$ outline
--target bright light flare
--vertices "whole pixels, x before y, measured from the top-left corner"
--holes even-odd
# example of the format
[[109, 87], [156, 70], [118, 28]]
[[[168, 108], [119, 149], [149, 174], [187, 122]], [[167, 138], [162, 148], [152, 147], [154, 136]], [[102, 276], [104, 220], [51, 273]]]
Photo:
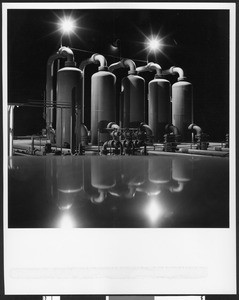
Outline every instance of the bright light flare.
[[71, 215], [69, 214], [63, 214], [61, 217], [58, 227], [63, 228], [61, 229], [65, 229], [74, 228], [75, 226], [75, 224], [73, 219]]
[[61, 30], [63, 34], [70, 34], [70, 33], [74, 32], [74, 31], [76, 27], [75, 22], [72, 18], [68, 17], [68, 19], [66, 16], [65, 18], [61, 20], [59, 26], [60, 24], [60, 30]]
[[155, 224], [159, 219], [162, 216], [163, 212], [162, 208], [160, 204], [156, 199], [152, 198], [152, 200], [151, 198], [148, 204], [147, 202], [147, 206], [145, 212], [147, 216], [150, 221], [150, 223]]
[[150, 41], [149, 39], [148, 45], [150, 50], [155, 51], [160, 49], [160, 41], [157, 39], [151, 39]]

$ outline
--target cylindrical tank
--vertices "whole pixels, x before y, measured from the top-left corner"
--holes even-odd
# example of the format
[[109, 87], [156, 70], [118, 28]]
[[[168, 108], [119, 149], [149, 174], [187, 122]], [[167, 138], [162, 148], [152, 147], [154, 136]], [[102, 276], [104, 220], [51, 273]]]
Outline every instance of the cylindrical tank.
[[188, 129], [188, 127], [192, 122], [193, 124], [192, 115], [193, 92], [193, 89], [192, 84], [184, 80], [181, 80], [176, 83], [172, 85], [172, 121], [173, 125], [177, 127], [179, 130], [180, 136], [181, 134], [182, 141], [190, 141], [190, 133]]
[[170, 100], [171, 86], [169, 81], [165, 79], [161, 78], [156, 78], [150, 81], [148, 86], [149, 94], [149, 100], [148, 104], [149, 108], [148, 112], [149, 124], [153, 132], [154, 142], [163, 141], [163, 136], [165, 132], [165, 126], [171, 122], [170, 111]]
[[142, 77], [135, 75], [129, 75], [122, 79], [122, 85], [120, 109], [121, 110], [120, 117], [120, 126], [125, 128], [134, 127], [139, 127], [140, 123], [144, 121], [144, 117], [145, 107], [144, 102], [145, 96], [145, 81]]
[[78, 68], [74, 67], [64, 67], [58, 71], [57, 76], [57, 105], [60, 107], [57, 107], [56, 134], [56, 143], [58, 147], [65, 147], [69, 146], [73, 150], [77, 144], [80, 140], [80, 136], [81, 132], [80, 128], [81, 126], [81, 119], [79, 111], [81, 110], [82, 106], [82, 72]]
[[[91, 82], [91, 139], [92, 145], [98, 145], [98, 129], [102, 130], [102, 129], [106, 127], [109, 122], [116, 121], [116, 79], [115, 75], [110, 72], [106, 71], [100, 71], [92, 75]], [[109, 135], [107, 132], [100, 135], [100, 142], [104, 142], [109, 139]]]

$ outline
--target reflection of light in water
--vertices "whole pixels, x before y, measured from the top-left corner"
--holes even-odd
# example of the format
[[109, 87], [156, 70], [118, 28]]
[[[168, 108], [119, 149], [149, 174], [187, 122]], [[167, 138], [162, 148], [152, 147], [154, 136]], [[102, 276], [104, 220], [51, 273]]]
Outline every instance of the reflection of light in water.
[[69, 210], [72, 206], [75, 200], [79, 197], [79, 193], [81, 192], [82, 188], [78, 188], [80, 189], [58, 189], [58, 194], [57, 205], [60, 210]]
[[74, 228], [75, 226], [74, 221], [71, 215], [69, 214], [63, 214], [61, 217], [59, 224], [58, 228], [59, 227], [64, 229], [67, 228]]
[[157, 222], [160, 217], [161, 217], [163, 212], [160, 204], [155, 198], [151, 198], [147, 204], [146, 210], [146, 214], [149, 219], [151, 223], [153, 223]]

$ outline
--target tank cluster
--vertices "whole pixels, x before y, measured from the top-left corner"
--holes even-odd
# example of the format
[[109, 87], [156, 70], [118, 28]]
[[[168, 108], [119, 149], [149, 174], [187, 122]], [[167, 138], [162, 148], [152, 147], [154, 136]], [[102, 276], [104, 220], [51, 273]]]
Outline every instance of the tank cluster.
[[[144, 151], [144, 146], [163, 143], [165, 151], [174, 151], [180, 141], [186, 142], [190, 140], [190, 131], [196, 131], [197, 149], [206, 149], [208, 144], [208, 137], [197, 125], [193, 124], [193, 85], [187, 81], [182, 68], [174, 67], [163, 71], [159, 65], [151, 62], [137, 68], [135, 62], [130, 59], [122, 59], [118, 62], [108, 66], [105, 57], [99, 54], [95, 54], [83, 62], [77, 67], [72, 50], [67, 47], [61, 47], [58, 52], [48, 59], [45, 113], [46, 117], [46, 129], [47, 135], [51, 142], [61, 149], [66, 148], [70, 149], [72, 153], [82, 153], [82, 149], [89, 143], [93, 146], [101, 147], [101, 154], [133, 154]], [[84, 123], [84, 71], [86, 66], [93, 63], [99, 65], [98, 71], [91, 76], [91, 120], [90, 135]], [[114, 71], [120, 68], [128, 68], [128, 75], [122, 79], [121, 84], [119, 112], [116, 111], [116, 78]], [[154, 72], [156, 77], [148, 83], [148, 124], [145, 123], [145, 79], [138, 75], [143, 72]], [[65, 58], [65, 66], [57, 71], [56, 103], [53, 98], [54, 80], [54, 61]], [[178, 81], [172, 85], [165, 77], [169, 74], [178, 75]], [[53, 129], [53, 122], [56, 118], [56, 130]], [[119, 118], [119, 124], [115, 123]]]

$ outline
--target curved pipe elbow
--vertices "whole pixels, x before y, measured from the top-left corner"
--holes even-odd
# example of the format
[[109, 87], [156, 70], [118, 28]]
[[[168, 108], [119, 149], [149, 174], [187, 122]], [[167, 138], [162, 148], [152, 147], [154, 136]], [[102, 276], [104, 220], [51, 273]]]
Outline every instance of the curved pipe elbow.
[[179, 129], [175, 126], [171, 124], [169, 124], [165, 126], [165, 131], [170, 133], [171, 132], [175, 135], [179, 135]]
[[145, 124], [142, 124], [142, 128], [146, 133], [147, 136], [152, 136], [153, 134], [153, 132], [149, 125]]
[[184, 72], [182, 68], [178, 67], [172, 67], [172, 73], [177, 73], [179, 75], [178, 80], [178, 81], [183, 80], [185, 80]]
[[89, 58], [81, 62], [80, 66], [79, 67], [80, 70], [83, 71], [84, 71], [85, 67], [90, 64], [92, 63], [96, 64], [98, 63], [100, 64], [99, 69], [100, 70], [108, 70], [107, 63], [107, 62], [104, 56], [96, 53], [97, 54], [94, 54]]
[[110, 122], [109, 124], [108, 122], [107, 128], [112, 129], [120, 129], [119, 125], [118, 125], [114, 122]]
[[188, 128], [188, 129], [192, 131], [195, 130], [197, 135], [201, 135], [202, 134], [202, 130], [200, 126], [199, 128], [199, 126], [194, 124], [190, 124]]
[[100, 70], [108, 70], [107, 63], [107, 62], [104, 56], [99, 54], [93, 54], [91, 58], [92, 58], [93, 63], [98, 63], [100, 64], [99, 69]]
[[148, 67], [150, 71], [156, 71], [156, 77], [161, 77], [162, 75], [162, 69], [160, 65], [155, 63], [152, 63], [152, 62], [148, 64]]
[[47, 64], [48, 70], [49, 68], [51, 72], [53, 71], [52, 68], [52, 66], [56, 59], [61, 58], [62, 58], [65, 56], [63, 55], [58, 52], [52, 55], [48, 58]]
[[61, 55], [67, 58], [67, 61], [65, 62], [65, 66], [69, 66], [69, 67], [73, 66], [77, 65], [76, 64], [74, 60], [74, 54], [72, 50], [68, 47], [61, 47], [58, 52]]
[[133, 60], [129, 59], [123, 59], [121, 60], [124, 67], [128, 67], [129, 69], [128, 74], [133, 74], [131, 75], [137, 74], [136, 67], [136, 65]]
[[174, 75], [176, 73], [179, 75], [178, 80], [179, 81], [185, 80], [187, 78], [184, 76], [184, 72], [182, 68], [173, 66], [172, 67], [166, 70], [162, 71], [162, 75], [170, 75], [170, 74]]
[[128, 74], [132, 74], [133, 75], [137, 74], [136, 66], [134, 62], [130, 59], [122, 59], [122, 60], [116, 63], [110, 65], [109, 67], [109, 71], [112, 72], [116, 69], [122, 68], [126, 68], [128, 67], [129, 69]]

